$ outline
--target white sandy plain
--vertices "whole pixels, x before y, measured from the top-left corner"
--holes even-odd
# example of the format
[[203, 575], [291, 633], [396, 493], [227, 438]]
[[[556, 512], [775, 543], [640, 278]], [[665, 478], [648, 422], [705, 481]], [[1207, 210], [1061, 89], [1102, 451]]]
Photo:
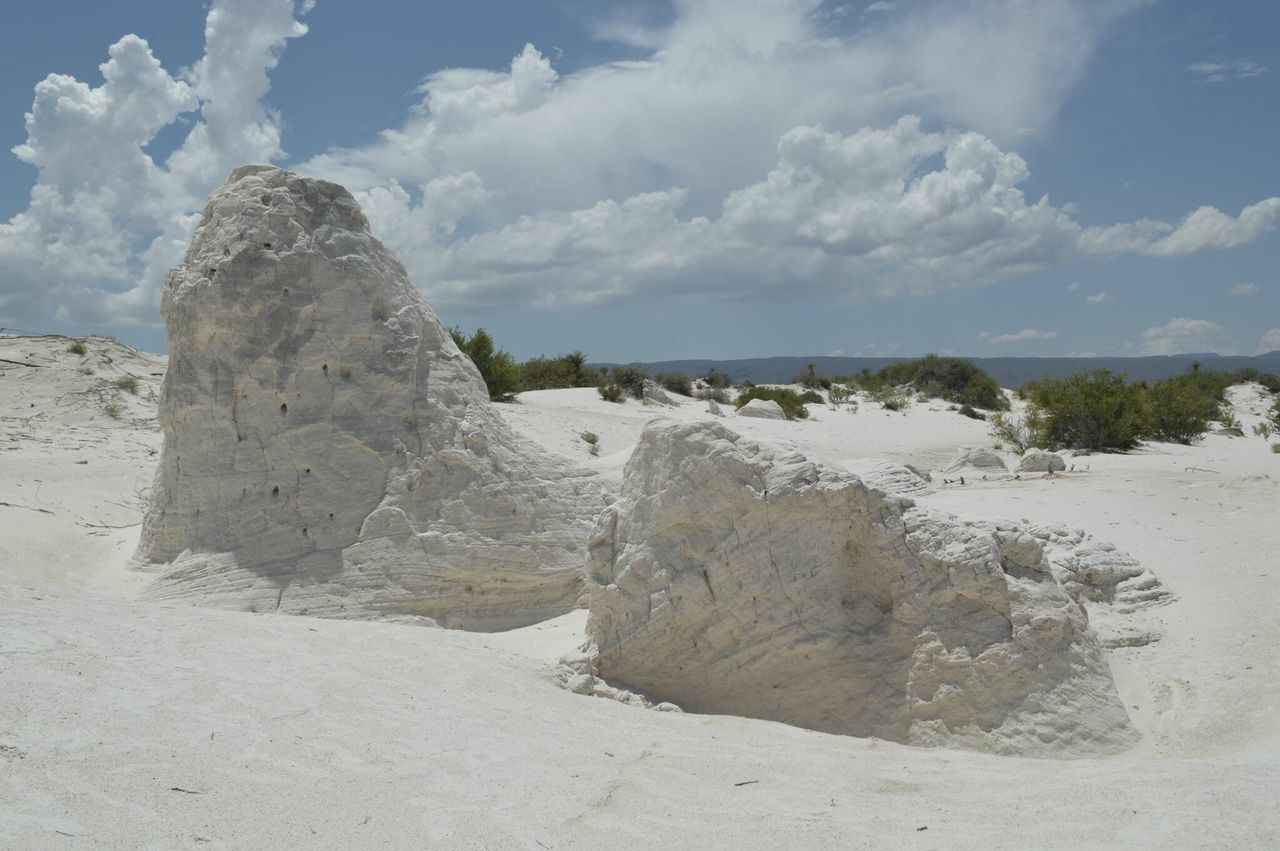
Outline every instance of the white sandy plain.
[[[916, 500], [966, 517], [1060, 523], [1084, 528], [1136, 555], [1174, 595], [1168, 604], [1138, 614], [1145, 642], [1108, 651], [1116, 685], [1143, 739], [1119, 757], [1067, 761], [1001, 757], [828, 735], [750, 719], [649, 711], [561, 690], [548, 677], [550, 664], [582, 643], [585, 611], [507, 633], [479, 634], [376, 623], [220, 611], [137, 601], [150, 576], [128, 569], [161, 439], [153, 417], [163, 359], [90, 337], [86, 357], [68, 353], [66, 338], [0, 338], [0, 358], [38, 365], [0, 364], [0, 848], [215, 848], [221, 847], [680, 848], [1079, 848], [1083, 847], [1260, 848], [1280, 846], [1280, 617], [1280, 522], [1280, 459], [1258, 437], [1209, 436], [1195, 447], [1153, 444], [1131, 454], [1068, 458], [1074, 472], [940, 484]], [[939, 471], [961, 445], [991, 445], [986, 426], [929, 401], [892, 414], [864, 400], [855, 414], [811, 405], [812, 419], [793, 423], [728, 416], [729, 428], [839, 464], [875, 457]], [[532, 392], [500, 410], [510, 424], [540, 445], [617, 478], [646, 421], [710, 418], [705, 403], [682, 399], [673, 407], [609, 404], [588, 389]], [[1241, 387], [1231, 397], [1247, 434], [1263, 413], [1258, 389]], [[126, 373], [139, 379], [136, 396], [113, 386]], [[600, 455], [591, 456], [583, 431], [599, 436]]]

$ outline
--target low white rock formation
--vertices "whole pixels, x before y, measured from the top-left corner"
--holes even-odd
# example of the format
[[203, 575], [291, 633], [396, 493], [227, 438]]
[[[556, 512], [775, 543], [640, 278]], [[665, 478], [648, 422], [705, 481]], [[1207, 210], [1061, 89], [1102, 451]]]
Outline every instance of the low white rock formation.
[[359, 207], [343, 187], [259, 165], [239, 168], [209, 199], [184, 261], [169, 273], [162, 304], [171, 358], [159, 407], [165, 445], [136, 557], [143, 563], [164, 565], [148, 596], [225, 607], [329, 616], [410, 620], [471, 629], [504, 629], [559, 615], [579, 600], [586, 534], [605, 497], [599, 480], [529, 445], [508, 428], [489, 401], [483, 380], [411, 284], [400, 262], [373, 236]]
[[650, 423], [625, 469], [621, 498], [602, 515], [590, 545], [588, 636], [596, 644], [598, 674], [615, 684], [695, 712], [734, 714], [769, 719], [834, 733], [874, 736], [912, 744], [961, 746], [1001, 753], [1072, 755], [1118, 751], [1138, 738], [1116, 693], [1104, 655], [1082, 608], [1057, 582], [1036, 539], [1021, 529], [961, 521], [914, 507], [914, 502], [867, 487], [856, 477], [744, 439], [713, 420], [686, 424]]
[[738, 416], [754, 418], [785, 420], [786, 416], [780, 404], [774, 400], [757, 398], [749, 400], [745, 405], [737, 409]]
[[932, 488], [927, 478], [911, 467], [873, 458], [856, 458], [844, 460], [842, 465], [857, 476], [867, 485], [892, 494], [911, 496], [931, 492]]
[[1026, 450], [1019, 462], [1016, 472], [1023, 473], [1036, 472], [1045, 473], [1065, 471], [1067, 465], [1061, 456], [1053, 452], [1035, 448], [1031, 448]]
[[724, 415], [719, 404], [713, 399], [708, 399], [707, 412], [718, 417], [723, 417]]
[[1007, 470], [1004, 460], [994, 451], [986, 447], [972, 446], [961, 446], [957, 450], [952, 460], [943, 472], [951, 473], [967, 469], [973, 469], [989, 472], [1002, 472]]

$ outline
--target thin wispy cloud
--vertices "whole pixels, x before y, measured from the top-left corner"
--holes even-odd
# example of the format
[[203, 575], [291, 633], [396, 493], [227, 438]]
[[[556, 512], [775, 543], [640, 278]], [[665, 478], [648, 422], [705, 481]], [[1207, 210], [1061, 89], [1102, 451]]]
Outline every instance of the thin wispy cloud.
[[1101, 304], [1115, 301], [1115, 297], [1107, 292], [1104, 291], [1089, 295], [1084, 299], [1091, 304]]
[[1228, 287], [1228, 294], [1237, 297], [1247, 297], [1257, 295], [1260, 290], [1256, 283], [1252, 282], [1247, 282]]
[[1261, 76], [1269, 71], [1266, 65], [1250, 60], [1237, 60], [1233, 61], [1210, 61], [1193, 63], [1185, 67], [1187, 71], [1200, 77], [1203, 82], [1215, 83]]
[[1003, 345], [1013, 343], [1049, 340], [1058, 337], [1058, 332], [1034, 329], [1024, 329], [1020, 331], [998, 335], [993, 335], [989, 332], [984, 331], [978, 335], [978, 339], [982, 340], [991, 345]]

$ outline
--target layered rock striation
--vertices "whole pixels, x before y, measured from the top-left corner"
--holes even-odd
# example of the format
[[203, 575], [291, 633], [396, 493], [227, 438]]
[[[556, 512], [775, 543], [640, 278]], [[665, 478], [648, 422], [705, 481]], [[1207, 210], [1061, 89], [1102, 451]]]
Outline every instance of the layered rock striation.
[[329, 616], [431, 621], [447, 626], [485, 630], [518, 626], [563, 613], [579, 601], [586, 537], [605, 497], [599, 480], [532, 447], [509, 430], [490, 402], [482, 378], [411, 284], [402, 265], [371, 233], [365, 216], [344, 187], [268, 167], [246, 165], [211, 195], [183, 262], [169, 273], [162, 303], [170, 356], [160, 404], [164, 448], [136, 557], [162, 570], [147, 596], [227, 607]]
[[600, 677], [689, 711], [753, 716], [833, 733], [873, 736], [916, 745], [953, 745], [994, 752], [1060, 756], [1115, 752], [1138, 738], [1114, 688], [1108, 664], [1081, 605], [1057, 581], [1036, 538], [1017, 526], [966, 522], [918, 508], [911, 500], [868, 487], [857, 476], [755, 443], [712, 421], [687, 424], [650, 423], [626, 468], [620, 500], [603, 513], [591, 542], [588, 569], [590, 612], [588, 631]]

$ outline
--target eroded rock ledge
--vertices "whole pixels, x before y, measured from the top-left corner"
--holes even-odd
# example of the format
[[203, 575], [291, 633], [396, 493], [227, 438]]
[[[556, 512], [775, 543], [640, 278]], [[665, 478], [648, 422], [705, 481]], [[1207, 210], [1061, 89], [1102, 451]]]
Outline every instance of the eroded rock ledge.
[[964, 522], [864, 485], [859, 478], [747, 440], [716, 422], [649, 425], [627, 466], [620, 500], [602, 515], [589, 549], [590, 634], [599, 677], [689, 711], [747, 715], [834, 733], [873, 736], [916, 745], [956, 745], [999, 753], [1063, 756], [1116, 752], [1138, 739], [1117, 696], [1105, 657], [1080, 603], [1055, 578], [1038, 539], [1017, 526]]

